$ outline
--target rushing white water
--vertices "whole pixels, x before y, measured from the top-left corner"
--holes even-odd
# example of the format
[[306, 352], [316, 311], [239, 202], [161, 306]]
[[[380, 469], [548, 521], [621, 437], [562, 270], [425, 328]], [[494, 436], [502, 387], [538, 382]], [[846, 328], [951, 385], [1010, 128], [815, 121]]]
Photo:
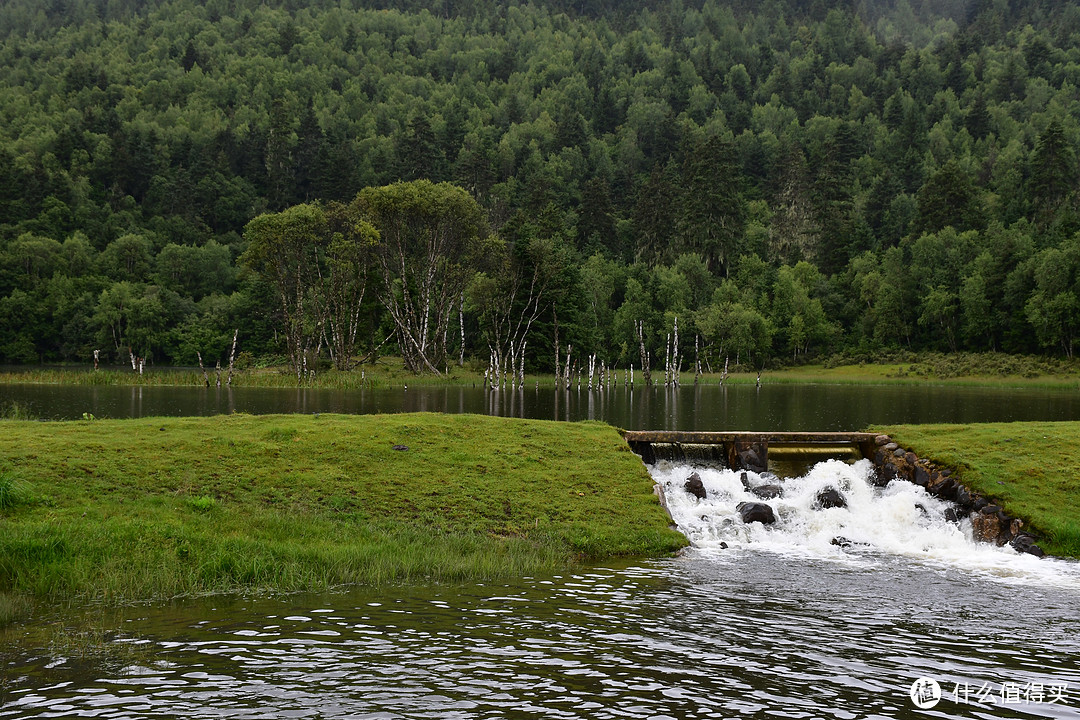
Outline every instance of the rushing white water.
[[[749, 485], [781, 484], [783, 496], [763, 500], [748, 490], [738, 472], [662, 462], [653, 467], [652, 476], [663, 489], [672, 517], [694, 546], [704, 552], [737, 556], [742, 552], [757, 551], [833, 561], [859, 567], [875, 567], [885, 557], [904, 557], [948, 570], [953, 569], [1006, 581], [1080, 588], [1080, 564], [1018, 553], [1008, 546], [1002, 547], [973, 541], [970, 521], [950, 522], [944, 514], [951, 504], [929, 495], [922, 487], [898, 480], [881, 489], [872, 483], [873, 466], [866, 459], [850, 465], [834, 459], [816, 464], [803, 477], [782, 479], [770, 474], [745, 473]], [[743, 501], [769, 504], [778, 520], [770, 525], [743, 522], [737, 508]], [[847, 507], [819, 508], [817, 494], [830, 486], [843, 493]], [[697, 472], [707, 493], [701, 500], [684, 489], [687, 478]]]

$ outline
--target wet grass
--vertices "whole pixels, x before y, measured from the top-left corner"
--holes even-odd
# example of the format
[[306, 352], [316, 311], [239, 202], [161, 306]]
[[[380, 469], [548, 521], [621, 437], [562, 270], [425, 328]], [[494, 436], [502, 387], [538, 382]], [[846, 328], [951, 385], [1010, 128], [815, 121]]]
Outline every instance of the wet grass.
[[[821, 363], [764, 370], [761, 377], [762, 384], [860, 384], [921, 385], [929, 382], [954, 385], [1044, 389], [1080, 389], [1080, 362], [1061, 359], [988, 353], [915, 353], [899, 352], [874, 355], [835, 355]], [[483, 370], [478, 365], [451, 366], [441, 375], [414, 375], [403, 368], [400, 359], [388, 357], [346, 372], [327, 368], [301, 383], [307, 387], [342, 390], [436, 386], [480, 386], [484, 383]], [[96, 371], [87, 367], [48, 369], [30, 368], [0, 372], [0, 383], [80, 385], [204, 386], [202, 372], [188, 369], [150, 368], [140, 375], [120, 366]], [[294, 388], [301, 384], [287, 366], [250, 367], [233, 373], [233, 387]], [[724, 382], [737, 385], [757, 383], [757, 372], [744, 366], [734, 367]], [[528, 374], [525, 379], [526, 387], [554, 387], [555, 381], [553, 374]], [[0, 418], [28, 419], [29, 408], [16, 406], [0, 411]], [[703, 373], [697, 381], [716, 385], [722, 380], [719, 372]], [[619, 388], [625, 385], [628, 374], [626, 367], [616, 369]], [[694, 383], [692, 370], [683, 370], [682, 385]], [[644, 387], [640, 368], [635, 372], [635, 387]], [[662, 384], [663, 372], [653, 372], [654, 381]], [[211, 384], [217, 383], [213, 369], [207, 373]], [[582, 386], [587, 386], [587, 377], [582, 379]]]
[[909, 425], [878, 427], [873, 430], [890, 434], [897, 442], [918, 454], [955, 469], [963, 483], [999, 503], [1006, 512], [1023, 520], [1027, 530], [1042, 536], [1041, 544], [1049, 553], [1080, 558], [1080, 422], [1020, 422], [959, 425]]
[[18, 487], [19, 501], [0, 509], [0, 592], [48, 600], [77, 599], [110, 603], [221, 592], [316, 590], [351, 584], [474, 580], [553, 571], [585, 559], [670, 553], [683, 545], [652, 492], [652, 480], [614, 428], [598, 423], [560, 423], [461, 415], [407, 414], [378, 416], [233, 416], [58, 422], [5, 422], [0, 442], [3, 471]]

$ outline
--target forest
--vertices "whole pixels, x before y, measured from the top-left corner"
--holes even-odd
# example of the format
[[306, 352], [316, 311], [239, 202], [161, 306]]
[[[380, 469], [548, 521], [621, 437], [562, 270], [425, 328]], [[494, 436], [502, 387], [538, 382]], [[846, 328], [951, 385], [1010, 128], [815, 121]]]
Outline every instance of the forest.
[[190, 365], [228, 358], [235, 333], [249, 361], [290, 365], [297, 374], [394, 355], [415, 372], [438, 373], [465, 362], [554, 373], [566, 359], [659, 369], [675, 353], [681, 365], [737, 363], [759, 368], [841, 354], [897, 350], [988, 351], [1073, 357], [1080, 325], [1080, 5], [1014, 0], [703, 0], [333, 0], [8, 0], [0, 6], [0, 363], [91, 362], [97, 349], [105, 362]]

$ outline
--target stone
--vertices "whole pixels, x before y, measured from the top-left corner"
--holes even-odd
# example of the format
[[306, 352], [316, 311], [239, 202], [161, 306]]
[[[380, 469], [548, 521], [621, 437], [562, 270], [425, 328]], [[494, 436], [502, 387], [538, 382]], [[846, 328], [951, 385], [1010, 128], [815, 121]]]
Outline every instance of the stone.
[[893, 455], [897, 458], [904, 458], [907, 453], [903, 448], [897, 448], [893, 451]]
[[831, 539], [830, 544], [840, 547], [845, 549], [851, 547], [854, 543], [850, 540], [842, 536], [837, 536]]
[[837, 508], [843, 508], [847, 506], [846, 497], [836, 489], [830, 486], [824, 488], [817, 493], [815, 500], [815, 506], [822, 509]]
[[999, 538], [1002, 530], [1000, 521], [995, 513], [988, 514], [984, 513], [978, 513], [971, 516], [973, 536], [976, 541], [999, 544]]
[[1024, 553], [1033, 555], [1037, 557], [1044, 557], [1046, 553], [1035, 543], [1035, 539], [1032, 536], [1025, 533], [1017, 536], [1008, 544], [1019, 553]]
[[954, 481], [945, 477], [942, 481], [935, 485], [928, 487], [928, 491], [940, 498], [948, 500], [955, 500], [957, 485]]
[[740, 481], [745, 490], [751, 491], [752, 487], [749, 480], [748, 473], [744, 471], [740, 473]]
[[912, 466], [916, 466], [919, 462], [919, 458], [915, 454], [911, 452], [906, 452], [904, 457], [907, 463]]
[[980, 509], [980, 512], [985, 515], [995, 515], [1001, 510], [1000, 506], [993, 504], [988, 504]]
[[930, 484], [930, 474], [921, 466], [916, 466], [913, 475], [913, 482], [918, 485], [925, 488]]
[[972, 503], [972, 510], [976, 512], [980, 512], [983, 508], [989, 505], [989, 501], [985, 498], [980, 496], [981, 497], [975, 497]]
[[893, 442], [889, 442], [883, 446], [883, 449], [888, 452], [894, 451], [899, 447], [897, 443]]
[[783, 490], [782, 486], [775, 484], [764, 484], [751, 489], [751, 491], [754, 495], [762, 499], [771, 499], [783, 496]]
[[891, 438], [887, 435], [882, 434], [875, 437], [875, 444], [879, 446], [885, 445], [891, 442]]
[[949, 507], [943, 512], [944, 519], [949, 522], [959, 523], [964, 518], [968, 516], [967, 514], [959, 508]]
[[762, 461], [761, 456], [753, 447], [738, 453], [738, 457], [741, 467], [749, 471], [757, 473], [765, 472], [767, 468], [766, 464]]
[[392, 450], [399, 451], [407, 451], [408, 447], [404, 445], [396, 445], [392, 446]]
[[762, 525], [776, 523], [776, 517], [771, 506], [764, 503], [741, 503], [736, 507], [744, 523], [760, 522]]
[[690, 494], [699, 499], [705, 499], [707, 494], [702, 481], [698, 473], [694, 472], [689, 477], [684, 484], [684, 489]]
[[972, 505], [972, 497], [967, 488], [961, 486], [957, 488], [955, 502], [961, 507], [970, 509]]

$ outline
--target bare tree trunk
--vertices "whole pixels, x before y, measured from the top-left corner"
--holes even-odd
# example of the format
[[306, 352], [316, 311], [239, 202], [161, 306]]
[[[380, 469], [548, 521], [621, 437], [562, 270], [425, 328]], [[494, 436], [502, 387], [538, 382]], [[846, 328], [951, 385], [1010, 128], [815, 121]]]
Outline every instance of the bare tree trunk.
[[231, 386], [231, 381], [232, 381], [235, 357], [238, 337], [238, 329], [234, 329], [234, 336], [229, 358], [227, 385]]
[[674, 322], [673, 353], [673, 386], [677, 387], [681, 384], [680, 371], [679, 346], [678, 327], [678, 320], [676, 315]]
[[694, 384], [697, 385], [701, 374], [701, 365], [699, 347], [699, 338], [698, 334], [695, 334], [695, 375]]
[[197, 356], [200, 368], [202, 372], [203, 377], [205, 386], [209, 388], [209, 382], [207, 373], [201, 356], [201, 352], [197, 351]]
[[459, 319], [460, 337], [459, 360], [459, 367], [463, 367], [464, 363], [465, 341], [465, 336], [463, 314], [464, 300], [465, 294], [463, 290], [460, 296], [459, 305]]
[[94, 365], [94, 369], [96, 372], [99, 368], [100, 350], [96, 349], [93, 352]]
[[553, 307], [553, 323], [554, 345], [555, 352], [554, 355], [554, 377], [555, 375], [556, 388], [558, 388], [561, 379], [560, 370], [560, 346], [559, 339], [557, 313]]
[[649, 354], [646, 350], [643, 335], [644, 330], [643, 325], [643, 321], [639, 320], [636, 326], [640, 352], [642, 367], [643, 378], [646, 385], [651, 385], [651, 375], [649, 361]]
[[519, 356], [519, 371], [518, 375], [520, 388], [524, 388], [524, 371], [525, 357], [526, 341], [522, 340], [521, 350]]
[[216, 360], [216, 387], [220, 388], [222, 383], [221, 382], [221, 364], [220, 360]]

